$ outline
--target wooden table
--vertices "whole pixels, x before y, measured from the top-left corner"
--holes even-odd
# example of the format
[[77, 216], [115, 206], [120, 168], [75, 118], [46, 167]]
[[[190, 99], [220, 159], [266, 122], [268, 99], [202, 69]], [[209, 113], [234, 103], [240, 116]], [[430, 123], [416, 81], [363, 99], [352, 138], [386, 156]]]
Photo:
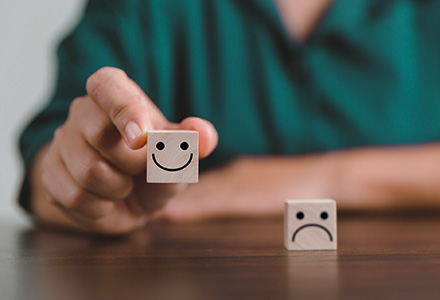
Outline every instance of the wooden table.
[[190, 224], [176, 224], [158, 223], [124, 238], [99, 238], [38, 229], [19, 228], [4, 223], [0, 230], [0, 299], [224, 299], [393, 299], [440, 299], [440, 217], [435, 215], [430, 217], [362, 216], [339, 218], [339, 250], [333, 251], [287, 252], [283, 246], [283, 228], [281, 219], [235, 220]]

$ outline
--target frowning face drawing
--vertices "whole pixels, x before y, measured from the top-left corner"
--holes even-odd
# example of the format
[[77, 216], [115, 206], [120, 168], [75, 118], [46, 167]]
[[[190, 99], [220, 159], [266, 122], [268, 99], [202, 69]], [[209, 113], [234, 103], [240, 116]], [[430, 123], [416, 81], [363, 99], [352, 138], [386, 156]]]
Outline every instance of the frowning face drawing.
[[172, 130], [162, 130], [158, 131], [148, 131], [147, 154], [147, 183], [169, 183], [180, 182], [193, 183], [198, 182], [198, 132], [194, 131]]
[[287, 249], [292, 250], [327, 250], [336, 249], [337, 243], [336, 216], [336, 201], [329, 199], [308, 199], [303, 200], [287, 200], [285, 204], [285, 244]]

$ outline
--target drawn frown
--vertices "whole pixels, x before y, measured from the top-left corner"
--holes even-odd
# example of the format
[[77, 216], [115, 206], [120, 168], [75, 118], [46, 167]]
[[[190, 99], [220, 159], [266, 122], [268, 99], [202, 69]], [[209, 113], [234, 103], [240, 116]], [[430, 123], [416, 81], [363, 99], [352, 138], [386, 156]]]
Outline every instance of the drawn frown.
[[285, 206], [285, 245], [288, 250], [313, 250], [336, 249], [337, 245], [336, 218], [336, 201], [329, 199], [303, 199], [299, 200], [287, 200]]

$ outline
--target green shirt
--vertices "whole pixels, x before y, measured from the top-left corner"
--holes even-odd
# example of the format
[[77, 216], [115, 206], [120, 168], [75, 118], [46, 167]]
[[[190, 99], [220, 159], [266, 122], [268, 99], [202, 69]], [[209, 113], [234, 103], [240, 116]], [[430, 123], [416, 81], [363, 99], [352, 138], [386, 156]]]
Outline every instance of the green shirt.
[[[115, 66], [124, 69], [149, 95], [171, 121], [178, 122], [187, 116], [194, 115], [210, 120], [219, 131], [220, 141], [218, 148], [209, 158], [200, 162], [203, 168], [223, 163], [240, 154], [297, 154], [371, 145], [418, 143], [436, 141], [440, 139], [440, 1], [382, 0], [336, 0], [306, 43], [297, 43], [286, 35], [272, 0], [95, 0], [88, 3], [84, 14], [77, 27], [61, 44], [58, 50], [58, 76], [55, 90], [49, 102], [24, 131], [20, 144], [27, 171], [34, 155], [43, 144], [50, 140], [55, 129], [65, 121], [71, 100], [86, 93], [85, 86], [86, 79], [101, 66]], [[28, 208], [28, 184], [26, 178], [20, 199], [23, 206]]]

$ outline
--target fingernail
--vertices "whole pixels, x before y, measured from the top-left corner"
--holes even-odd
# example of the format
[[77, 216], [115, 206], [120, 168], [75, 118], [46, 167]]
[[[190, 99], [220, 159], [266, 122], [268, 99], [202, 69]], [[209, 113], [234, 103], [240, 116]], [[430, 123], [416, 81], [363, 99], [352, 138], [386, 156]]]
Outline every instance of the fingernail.
[[126, 137], [128, 142], [131, 143], [142, 134], [142, 131], [139, 125], [135, 122], [131, 121], [126, 125], [125, 130]]

